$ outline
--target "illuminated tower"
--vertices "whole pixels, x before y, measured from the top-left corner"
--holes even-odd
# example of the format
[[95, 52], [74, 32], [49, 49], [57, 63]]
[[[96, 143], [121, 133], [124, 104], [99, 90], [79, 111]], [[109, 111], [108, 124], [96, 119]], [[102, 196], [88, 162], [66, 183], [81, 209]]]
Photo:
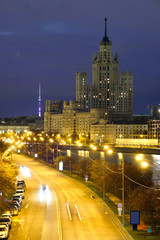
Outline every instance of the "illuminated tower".
[[41, 117], [41, 84], [39, 82], [39, 96], [38, 100], [39, 106], [38, 112], [38, 116]]
[[120, 72], [120, 81], [118, 77], [119, 73], [119, 66], [118, 57], [117, 53], [113, 58], [112, 49], [112, 43], [109, 38], [107, 34], [107, 18], [105, 18], [104, 32], [104, 36], [100, 42], [99, 47], [99, 51], [96, 56], [94, 53], [92, 60], [92, 83], [93, 84], [89, 85], [88, 76], [88, 72], [82, 72], [78, 71], [76, 74], [76, 101], [80, 103], [83, 110], [86, 111], [90, 111], [90, 109], [104, 109], [117, 118], [119, 113], [119, 119], [129, 118], [132, 117], [133, 105], [133, 76], [132, 72], [127, 71], [123, 72]]

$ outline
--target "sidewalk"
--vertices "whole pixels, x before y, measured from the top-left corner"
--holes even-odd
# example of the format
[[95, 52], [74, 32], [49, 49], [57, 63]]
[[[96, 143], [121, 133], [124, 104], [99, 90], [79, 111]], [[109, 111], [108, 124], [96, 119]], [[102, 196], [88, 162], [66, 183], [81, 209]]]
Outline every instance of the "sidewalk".
[[[99, 203], [103, 208], [104, 209], [106, 214], [108, 214], [108, 215], [112, 221], [114, 223], [121, 233], [123, 235], [124, 239], [129, 240], [133, 240], [133, 239], [126, 229], [124, 227], [118, 218], [116, 214], [113, 213], [113, 212], [107, 205], [98, 195], [94, 194], [96, 196], [95, 200], [99, 202]], [[115, 198], [116, 201], [120, 199], [116, 198]]]
[[[118, 204], [118, 203], [121, 203], [121, 200], [115, 196], [110, 193], [108, 193], [107, 195], [106, 193], [106, 198], [107, 196], [109, 200], [115, 204], [116, 207]], [[141, 231], [145, 231], [148, 232], [148, 229], [149, 225], [146, 225], [141, 219], [140, 221], [140, 225], [137, 226], [137, 229]], [[127, 216], [125, 213], [125, 217], [128, 221], [129, 223], [130, 221], [130, 215], [128, 214]]]

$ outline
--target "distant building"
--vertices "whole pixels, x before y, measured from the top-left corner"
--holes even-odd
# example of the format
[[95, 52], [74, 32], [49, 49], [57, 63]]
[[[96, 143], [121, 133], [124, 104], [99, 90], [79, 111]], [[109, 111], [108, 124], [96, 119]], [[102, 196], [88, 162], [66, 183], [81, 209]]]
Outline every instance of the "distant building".
[[99, 54], [93, 56], [92, 65], [92, 84], [89, 84], [88, 77], [88, 72], [77, 71], [76, 76], [76, 102], [71, 100], [68, 104], [65, 100], [62, 108], [61, 102], [57, 102], [53, 103], [51, 100], [47, 100], [44, 116], [44, 129], [45, 133], [59, 133], [63, 135], [82, 134], [86, 136], [98, 134], [103, 135], [102, 138], [115, 142], [116, 132], [114, 124], [107, 124], [112, 122], [122, 120], [132, 120], [133, 104], [133, 73], [128, 71], [120, 72], [120, 81], [118, 77], [119, 70], [118, 55], [113, 58], [112, 53], [112, 44], [107, 35], [107, 19], [105, 19], [105, 34], [99, 45]]
[[93, 56], [92, 65], [92, 85], [89, 85], [88, 80], [88, 72], [82, 72], [78, 71], [76, 74], [76, 101], [80, 102], [82, 107], [83, 111], [89, 112], [91, 108], [98, 109], [106, 109], [110, 115], [111, 120], [117, 119], [132, 119], [133, 105], [133, 73], [128, 71], [124, 72], [120, 72], [120, 84], [118, 78], [118, 70], [119, 66], [117, 53], [113, 60], [112, 51], [112, 44], [107, 35], [106, 18], [105, 21], [105, 35], [100, 43], [99, 47], [100, 49], [98, 54]]
[[80, 103], [70, 100], [69, 104], [65, 100], [64, 103], [63, 109], [61, 114], [57, 113], [51, 112], [47, 106], [49, 102], [46, 102], [46, 109], [44, 115], [44, 132], [49, 133], [60, 133], [63, 135], [71, 134], [75, 134], [80, 135], [78, 134], [89, 135], [90, 133], [90, 128], [91, 124], [98, 122], [101, 119], [106, 119], [107, 121], [108, 116], [106, 110], [104, 109], [91, 109], [90, 112], [86, 112], [82, 111]]
[[63, 104], [62, 100], [56, 100], [54, 104], [52, 100], [46, 100], [46, 112], [58, 113], [62, 113]]
[[10, 118], [8, 118], [0, 119], [0, 130], [1, 132], [5, 132], [12, 131], [18, 133], [23, 132], [25, 130], [38, 131], [42, 131], [44, 127], [44, 123], [43, 118], [41, 118], [38, 116], [31, 115], [29, 116], [17, 116]]
[[158, 105], [154, 105], [150, 107], [150, 118], [153, 120], [160, 120], [160, 104]]
[[159, 141], [160, 137], [160, 120], [151, 120], [147, 122], [148, 128], [148, 138], [151, 139], [158, 139]]
[[21, 125], [22, 126], [18, 125], [0, 125], [0, 134], [2, 133], [6, 133], [13, 132], [17, 134], [20, 134], [24, 132], [25, 131], [29, 131], [30, 129], [30, 127], [29, 126]]
[[91, 125], [90, 138], [93, 141], [97, 143], [107, 143], [114, 144], [116, 143], [116, 139], [146, 139], [147, 137], [147, 124], [109, 124], [105, 122], [107, 121], [101, 120], [98, 123], [94, 124]]

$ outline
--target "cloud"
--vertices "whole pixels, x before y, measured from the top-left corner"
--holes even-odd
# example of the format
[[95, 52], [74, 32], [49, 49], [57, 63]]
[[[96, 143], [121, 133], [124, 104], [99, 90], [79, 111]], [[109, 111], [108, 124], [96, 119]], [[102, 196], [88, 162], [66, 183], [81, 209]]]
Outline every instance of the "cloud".
[[15, 32], [9, 32], [11, 31], [7, 32], [0, 32], [0, 36], [11, 36], [15, 34]]

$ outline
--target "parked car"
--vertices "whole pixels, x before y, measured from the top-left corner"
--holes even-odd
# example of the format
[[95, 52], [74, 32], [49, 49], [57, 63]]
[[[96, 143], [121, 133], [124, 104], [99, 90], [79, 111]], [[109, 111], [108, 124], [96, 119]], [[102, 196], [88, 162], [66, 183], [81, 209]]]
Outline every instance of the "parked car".
[[12, 219], [12, 216], [9, 211], [4, 213], [0, 216], [3, 217], [8, 217]]
[[8, 212], [9, 211], [12, 216], [17, 216], [18, 214], [18, 208], [14, 205], [10, 205], [8, 206], [7, 207]]
[[25, 193], [25, 187], [23, 185], [19, 185], [18, 187], [17, 185], [17, 190], [23, 190]]
[[26, 185], [24, 180], [18, 180], [17, 183], [17, 187], [20, 186], [24, 188], [26, 188]]
[[12, 197], [11, 201], [17, 201], [21, 207], [22, 201], [18, 198], [16, 198]]
[[20, 211], [20, 207], [17, 203], [17, 202], [12, 201], [10, 202], [9, 203], [8, 207], [13, 206], [11, 207], [16, 207], [16, 210], [19, 211]]
[[17, 189], [16, 192], [16, 194], [20, 194], [22, 197], [23, 200], [24, 198], [24, 190], [21, 190]]
[[11, 200], [7, 203], [11, 204], [10, 203], [12, 204], [13, 203], [17, 205], [17, 207], [19, 207], [20, 209], [21, 205], [18, 200]]
[[14, 200], [19, 199], [20, 205], [22, 202], [22, 198], [19, 194], [15, 194], [13, 195], [11, 200]]
[[9, 228], [4, 225], [0, 225], [0, 239], [7, 239], [9, 235]]
[[11, 229], [12, 220], [8, 217], [0, 217], [0, 222], [3, 223], [1, 222], [8, 223], [9, 229]]
[[5, 222], [0, 222], [0, 226], [3, 225], [5, 225], [9, 230], [9, 224]]

